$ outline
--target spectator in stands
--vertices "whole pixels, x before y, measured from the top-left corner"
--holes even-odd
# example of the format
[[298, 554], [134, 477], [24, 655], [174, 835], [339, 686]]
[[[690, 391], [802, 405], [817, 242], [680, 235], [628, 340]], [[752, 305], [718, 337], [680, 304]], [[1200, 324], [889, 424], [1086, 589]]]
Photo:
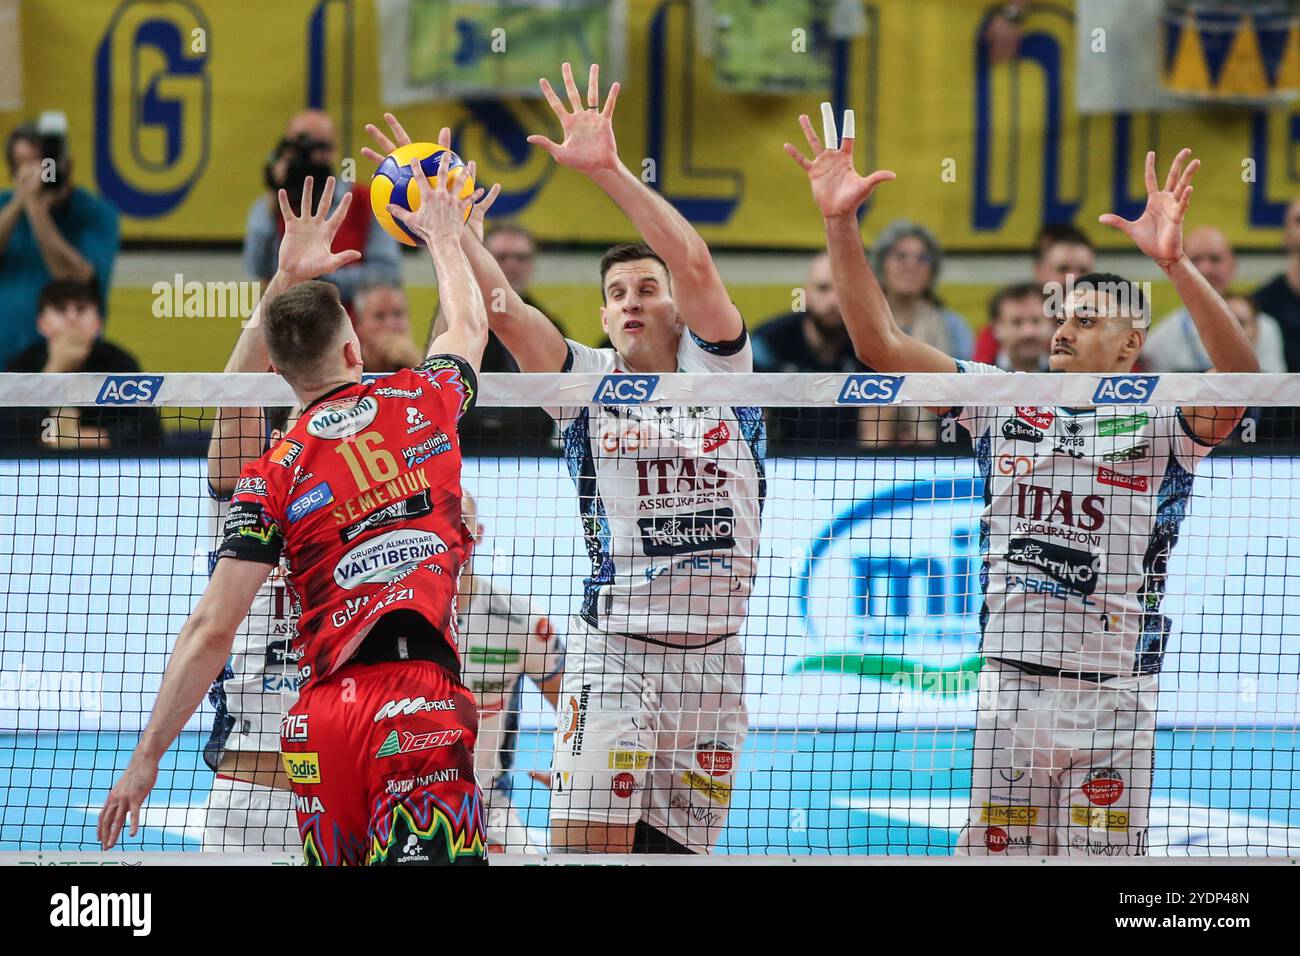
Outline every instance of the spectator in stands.
[[[969, 325], [961, 316], [945, 308], [935, 292], [942, 261], [942, 249], [930, 230], [918, 224], [904, 220], [896, 220], [885, 227], [869, 251], [869, 259], [900, 328], [909, 335], [960, 359], [969, 359], [973, 345], [973, 335]], [[937, 435], [937, 420], [932, 413], [917, 407], [890, 406], [864, 410], [860, 424], [860, 441], [869, 447], [898, 442], [929, 442]]]
[[[1183, 248], [1194, 265], [1237, 314], [1253, 343], [1263, 372], [1283, 372], [1287, 371], [1281, 330], [1276, 320], [1256, 308], [1255, 304], [1240, 296], [1232, 296], [1229, 289], [1236, 277], [1238, 264], [1234, 251], [1222, 233], [1214, 227], [1201, 227], [1186, 237]], [[1180, 308], [1156, 323], [1142, 350], [1148, 368], [1155, 372], [1205, 372], [1211, 364], [1190, 314], [1185, 308]]]
[[1051, 343], [1055, 330], [1055, 323], [1046, 313], [1042, 288], [1037, 282], [1008, 285], [993, 295], [989, 305], [989, 326], [999, 346], [996, 364], [999, 368], [1013, 372], [1048, 372]]
[[[1095, 268], [1095, 250], [1089, 238], [1072, 224], [1043, 225], [1035, 239], [1034, 248], [1033, 277], [1045, 295], [1049, 294], [1049, 286], [1054, 284], [1064, 289], [1071, 280], [1093, 272]], [[977, 338], [973, 352], [973, 360], [987, 364], [996, 364], [999, 346], [991, 326], [986, 326]]]
[[[854, 373], [868, 370], [857, 359], [840, 313], [827, 253], [823, 252], [812, 258], [803, 297], [804, 309], [775, 317], [760, 325], [752, 334], [754, 372], [795, 372]], [[775, 449], [812, 454], [831, 447], [857, 444], [858, 436], [858, 408], [811, 408], [771, 409], [768, 417], [770, 445]]]
[[[243, 251], [246, 272], [266, 284], [277, 268], [279, 245], [284, 229], [277, 198], [278, 188], [284, 188], [296, 213], [305, 177], [313, 176], [313, 202], [319, 201], [326, 179], [337, 172], [338, 146], [334, 124], [327, 114], [319, 110], [306, 110], [294, 116], [287, 125], [283, 139], [277, 144], [263, 171], [267, 191], [254, 202], [248, 214]], [[371, 212], [368, 189], [364, 184], [339, 181], [331, 206], [336, 207], [349, 190], [355, 195], [331, 247], [336, 252], [349, 249], [360, 251], [363, 258], [321, 278], [336, 285], [351, 315], [356, 292], [362, 285], [376, 281], [401, 282], [399, 244], [384, 232]]]
[[396, 282], [380, 280], [365, 284], [358, 288], [354, 301], [354, 328], [360, 342], [365, 372], [392, 372], [418, 365], [424, 358], [412, 339], [407, 298], [401, 286]]
[[1275, 319], [1282, 333], [1285, 360], [1288, 370], [1300, 371], [1300, 198], [1288, 205], [1284, 219], [1284, 246], [1287, 256], [1286, 269], [1253, 293], [1251, 297], [1259, 309]]
[[[495, 225], [485, 233], [484, 245], [497, 261], [512, 288], [528, 304], [544, 314], [565, 335], [563, 326], [527, 293], [534, 278], [537, 245], [534, 235], [527, 229], [515, 223], [507, 221]], [[519, 367], [494, 333], [490, 333], [483, 360], [482, 371], [517, 372]]]
[[6, 159], [13, 188], [0, 193], [0, 368], [39, 340], [37, 326], [38, 298], [43, 288], [52, 281], [95, 283], [101, 302], [106, 298], [120, 239], [116, 209], [73, 182], [73, 159], [68, 155], [62, 114], [45, 115], [40, 122], [20, 125], [9, 134], [6, 143]]
[[[39, 294], [37, 326], [41, 339], [10, 361], [5, 371], [61, 373], [74, 372], [123, 373], [138, 372], [140, 367], [132, 355], [102, 337], [104, 323], [98, 288], [94, 284], [65, 281], [50, 282]], [[155, 408], [110, 406], [90, 408], [21, 408], [2, 440], [24, 450], [65, 449], [130, 451], [157, 450], [161, 439], [160, 419]]]

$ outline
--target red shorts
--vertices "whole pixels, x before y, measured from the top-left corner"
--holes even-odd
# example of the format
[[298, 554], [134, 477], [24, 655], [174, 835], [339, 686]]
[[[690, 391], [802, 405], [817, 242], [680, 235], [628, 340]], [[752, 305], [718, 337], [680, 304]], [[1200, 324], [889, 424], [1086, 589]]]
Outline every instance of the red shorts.
[[477, 706], [472, 694], [441, 665], [421, 660], [371, 664], [352, 662], [304, 690], [281, 724], [281, 757], [293, 785], [295, 809], [308, 865], [429, 865], [485, 861], [483, 799], [474, 775], [474, 749], [478, 724]]

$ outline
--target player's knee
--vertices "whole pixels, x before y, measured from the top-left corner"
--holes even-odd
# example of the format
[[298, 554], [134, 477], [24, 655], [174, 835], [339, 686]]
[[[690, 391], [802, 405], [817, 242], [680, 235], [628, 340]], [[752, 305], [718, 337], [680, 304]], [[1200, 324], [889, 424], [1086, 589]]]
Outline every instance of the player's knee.
[[635, 825], [614, 825], [577, 820], [553, 820], [551, 826], [551, 846], [555, 853], [632, 853], [635, 833]]

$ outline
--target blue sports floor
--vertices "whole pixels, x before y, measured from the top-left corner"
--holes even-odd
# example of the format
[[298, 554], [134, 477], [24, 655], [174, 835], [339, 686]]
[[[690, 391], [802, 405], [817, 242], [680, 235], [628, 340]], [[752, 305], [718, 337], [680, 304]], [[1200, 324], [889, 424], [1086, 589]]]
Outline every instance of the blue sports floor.
[[[963, 821], [970, 778], [970, 731], [752, 733], [740, 766], [728, 826], [718, 852], [757, 854], [950, 854]], [[1300, 766], [1297, 729], [1162, 731], [1158, 736], [1150, 844], [1152, 855], [1300, 855]], [[95, 815], [117, 770], [125, 766], [136, 735], [112, 733], [0, 733], [0, 850], [93, 850]], [[122, 843], [126, 850], [198, 850], [202, 833], [204, 800], [212, 777], [201, 759], [199, 734], [187, 733], [167, 755], [139, 837]], [[515, 774], [515, 801], [530, 829], [545, 831], [547, 792], [521, 772]], [[524, 733], [519, 740], [519, 771], [547, 766], [551, 734]]]

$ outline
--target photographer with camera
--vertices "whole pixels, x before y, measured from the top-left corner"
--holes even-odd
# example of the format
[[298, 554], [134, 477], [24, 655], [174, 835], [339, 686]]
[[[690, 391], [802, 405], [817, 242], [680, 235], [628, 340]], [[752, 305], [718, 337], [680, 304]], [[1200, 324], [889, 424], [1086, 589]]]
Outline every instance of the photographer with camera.
[[[319, 202], [327, 179], [338, 174], [338, 148], [335, 127], [329, 115], [319, 110], [306, 110], [295, 115], [287, 125], [284, 136], [268, 157], [262, 173], [267, 192], [254, 203], [247, 218], [243, 255], [246, 271], [265, 285], [276, 270], [280, 242], [285, 230], [276, 195], [284, 188], [296, 213], [306, 178], [312, 178], [313, 203]], [[352, 303], [359, 289], [375, 283], [400, 283], [401, 276], [398, 244], [383, 231], [371, 213], [367, 185], [338, 181], [331, 208], [335, 208], [350, 190], [354, 198], [344, 215], [331, 251], [357, 250], [363, 258], [319, 279], [336, 284], [345, 308], [352, 314]]]
[[42, 290], [52, 281], [95, 283], [101, 301], [106, 301], [118, 247], [119, 231], [117, 212], [110, 204], [72, 183], [73, 163], [68, 153], [66, 116], [59, 112], [45, 112], [37, 121], [25, 123], [12, 130], [7, 137], [5, 153], [13, 189], [0, 192], [0, 367], [42, 339], [37, 330], [37, 303]]

